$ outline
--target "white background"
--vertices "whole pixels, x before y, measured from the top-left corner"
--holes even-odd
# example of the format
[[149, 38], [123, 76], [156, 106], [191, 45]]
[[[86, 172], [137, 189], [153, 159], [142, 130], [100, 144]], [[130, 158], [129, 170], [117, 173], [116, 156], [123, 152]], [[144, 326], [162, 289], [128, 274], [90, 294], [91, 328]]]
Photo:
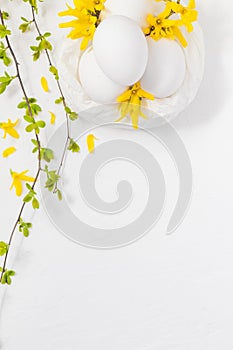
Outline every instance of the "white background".
[[[184, 222], [172, 236], [165, 236], [166, 224], [171, 213], [167, 211], [154, 230], [137, 242], [122, 249], [107, 251], [91, 250], [72, 243], [57, 232], [47, 217], [43, 209], [33, 215], [34, 228], [31, 237], [26, 240], [16, 239], [13, 257], [10, 262], [17, 271], [13, 286], [0, 291], [1, 302], [0, 349], [7, 350], [55, 350], [91, 349], [112, 350], [233, 350], [233, 328], [233, 217], [232, 212], [233, 184], [233, 136], [233, 73], [232, 66], [233, 56], [232, 41], [233, 37], [232, 0], [197, 1], [200, 12], [200, 19], [204, 32], [206, 44], [206, 66], [204, 79], [196, 101], [172, 123], [183, 139], [192, 161], [194, 177], [194, 191], [191, 206]], [[0, 159], [0, 240], [6, 240], [20, 203], [9, 189], [10, 184], [9, 167], [18, 170], [29, 168], [33, 174], [35, 161], [24, 137], [18, 142], [1, 141], [1, 150], [14, 143], [19, 150], [14, 156], [6, 160]], [[43, 58], [38, 64], [32, 64], [28, 46], [34, 42], [35, 32], [25, 35], [14, 35], [14, 43], [21, 65], [23, 75], [30, 95], [39, 95], [44, 111], [43, 118], [48, 118], [48, 110], [55, 110], [58, 117], [57, 127], [62, 121], [62, 111], [51, 104], [56, 94], [45, 95], [40, 88], [40, 76], [46, 75], [46, 62]], [[59, 22], [57, 12], [65, 7], [65, 0], [42, 3], [40, 20], [42, 31], [49, 30], [54, 34], [53, 40], [57, 53], [64, 33], [56, 27]], [[0, 120], [22, 116], [15, 107], [21, 97], [16, 83], [0, 100]], [[28, 6], [16, 0], [12, 2], [1, 0], [1, 6], [10, 11], [14, 20], [10, 22], [12, 29], [17, 29], [20, 15], [29, 17]], [[52, 131], [52, 126], [44, 137], [45, 142]], [[55, 84], [50, 80], [51, 90], [55, 91]], [[26, 216], [32, 218], [29, 211]]]

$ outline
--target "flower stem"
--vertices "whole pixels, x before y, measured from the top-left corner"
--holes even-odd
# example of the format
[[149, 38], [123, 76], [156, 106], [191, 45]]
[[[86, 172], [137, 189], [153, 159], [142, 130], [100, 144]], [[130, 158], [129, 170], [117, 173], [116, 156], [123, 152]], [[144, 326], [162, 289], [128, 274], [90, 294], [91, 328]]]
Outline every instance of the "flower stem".
[[[31, 117], [33, 117], [33, 112], [30, 105], [29, 98], [26, 91], [21, 74], [18, 61], [12, 45], [8, 36], [6, 36], [5, 39], [9, 50], [13, 59], [14, 64], [15, 64], [16, 73], [16, 78], [17, 78], [21, 89], [28, 107], [28, 111]], [[6, 270], [9, 253], [16, 229], [21, 217], [25, 207], [26, 203], [24, 202], [23, 202], [16, 220], [12, 230], [10, 236], [8, 243], [9, 248], [8, 249], [5, 255], [3, 265], [2, 271], [0, 277], [0, 285], [4, 274]], [[38, 166], [36, 175], [34, 181], [32, 185], [32, 189], [34, 189], [37, 183], [42, 169], [41, 166], [41, 143], [38, 135], [35, 131], [35, 135], [38, 145]], [[0, 8], [0, 18], [2, 25], [6, 25], [5, 24], [2, 11]]]
[[[66, 125], [67, 135], [61, 159], [59, 166], [57, 170], [57, 174], [60, 175], [61, 170], [65, 159], [68, 145], [71, 138], [70, 127], [70, 123], [68, 113], [66, 112], [67, 106], [66, 100], [63, 91], [62, 87], [59, 80], [60, 79], [56, 80], [58, 90], [60, 95], [62, 99], [62, 102], [64, 109], [66, 120]], [[39, 36], [42, 37], [42, 35], [38, 22], [36, 18], [36, 13], [35, 9], [32, 5], [31, 7], [32, 13], [32, 21], [34, 24], [36, 29]], [[48, 61], [49, 67], [53, 66], [52, 60], [48, 49], [45, 49], [45, 53]], [[54, 193], [55, 193], [57, 189], [58, 184], [57, 182], [55, 186]]]

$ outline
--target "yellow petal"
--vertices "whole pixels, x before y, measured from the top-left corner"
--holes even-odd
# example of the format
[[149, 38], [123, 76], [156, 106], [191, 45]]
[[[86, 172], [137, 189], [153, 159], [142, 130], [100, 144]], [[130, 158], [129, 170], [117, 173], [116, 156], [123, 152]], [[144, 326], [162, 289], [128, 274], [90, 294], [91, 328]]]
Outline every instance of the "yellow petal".
[[56, 115], [52, 112], [48, 112], [50, 113], [50, 124], [53, 124], [51, 125], [55, 124], [56, 119]]
[[188, 44], [187, 43], [187, 42], [182, 33], [178, 27], [174, 26], [173, 30], [174, 34], [180, 42], [183, 47], [186, 48]]
[[84, 37], [82, 41], [80, 46], [80, 50], [82, 50], [82, 51], [86, 49], [88, 45], [89, 41], [89, 38], [88, 37]]
[[47, 79], [44, 77], [42, 77], [41, 80], [41, 85], [43, 89], [45, 92], [49, 92], [49, 89]]
[[129, 100], [131, 96], [132, 93], [131, 90], [127, 89], [129, 90], [127, 90], [119, 96], [118, 95], [117, 102], [125, 102]]
[[188, 6], [188, 8], [193, 9], [197, 6], [196, 5], [195, 0], [190, 0]]
[[6, 132], [11, 136], [14, 138], [18, 139], [19, 138], [19, 134], [18, 133], [15, 129], [11, 128], [8, 128]]
[[87, 137], [87, 145], [89, 153], [93, 153], [95, 149], [95, 140], [97, 140], [97, 139], [93, 134], [89, 134]]
[[16, 148], [14, 147], [10, 147], [6, 149], [2, 152], [3, 159], [4, 158], [5, 158], [9, 156], [15, 152], [16, 152]]
[[16, 193], [17, 196], [21, 196], [23, 189], [21, 181], [18, 179], [14, 179], [12, 184], [10, 188], [11, 191], [13, 187], [15, 187]]
[[139, 96], [147, 99], [153, 100], [155, 99], [154, 95], [153, 95], [146, 91], [142, 89], [140, 89], [139, 92]]
[[20, 178], [20, 180], [30, 182], [34, 182], [35, 178], [33, 177], [28, 176], [24, 175], [21, 175]]
[[8, 123], [12, 123], [12, 126], [14, 127], [18, 124], [19, 120], [18, 118], [14, 123], [13, 121], [13, 124], [10, 119], [8, 119]]

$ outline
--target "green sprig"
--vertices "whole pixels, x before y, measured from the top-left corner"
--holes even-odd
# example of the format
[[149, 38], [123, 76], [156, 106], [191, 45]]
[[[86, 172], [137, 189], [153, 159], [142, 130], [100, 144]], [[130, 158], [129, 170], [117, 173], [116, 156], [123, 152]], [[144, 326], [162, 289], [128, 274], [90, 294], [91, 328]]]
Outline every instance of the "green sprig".
[[6, 47], [5, 46], [3, 42], [0, 42], [0, 60], [2, 60], [5, 66], [9, 66], [10, 65], [12, 61], [10, 57], [8, 56], [7, 52], [8, 48]]
[[[11, 285], [12, 282], [11, 277], [15, 275], [15, 271], [11, 270], [5, 270], [3, 274], [2, 273], [2, 277], [0, 283], [4, 285], [4, 284]], [[1, 268], [0, 266], [0, 272], [4, 271], [3, 270], [2, 266]]]
[[23, 222], [25, 221], [21, 218], [20, 217], [19, 224], [19, 232], [23, 233], [24, 237], [27, 237], [25, 238], [29, 237], [30, 233], [30, 229], [32, 228], [32, 223], [28, 222]]
[[2, 38], [2, 39], [6, 37], [7, 36], [11, 35], [11, 31], [8, 29], [6, 25], [0, 24], [0, 38]]
[[33, 20], [29, 20], [24, 17], [21, 17], [22, 22], [19, 27], [19, 30], [23, 33], [24, 33], [30, 30], [30, 27], [33, 22]]
[[4, 256], [7, 252], [9, 248], [9, 245], [6, 243], [2, 241], [0, 243], [0, 256]]
[[78, 153], [80, 151], [80, 147], [71, 137], [70, 142], [67, 149], [73, 152], [74, 153]]
[[23, 197], [23, 202], [27, 203], [31, 202], [32, 204], [33, 209], [39, 209], [40, 205], [38, 199], [36, 197], [37, 194], [31, 186], [27, 183], [26, 182], [26, 186], [28, 190], [28, 192], [24, 198]]
[[3, 73], [5, 74], [4, 76], [0, 76], [0, 94], [2, 94], [12, 82], [16, 77], [17, 76], [10, 76], [7, 72]]
[[47, 38], [51, 36], [51, 33], [47, 32], [42, 35], [37, 36], [36, 40], [40, 42], [39, 43], [38, 45], [30, 46], [30, 47], [33, 52], [33, 60], [36, 61], [40, 58], [41, 53], [46, 50], [48, 50], [52, 51], [53, 48], [51, 43], [49, 42]]
[[60, 190], [59, 190], [57, 186], [59, 181], [60, 177], [57, 172], [56, 170], [49, 170], [48, 166], [46, 165], [44, 170], [46, 174], [47, 178], [45, 185], [45, 189], [46, 187], [49, 191], [54, 193], [57, 194], [59, 200], [62, 200], [62, 194]]

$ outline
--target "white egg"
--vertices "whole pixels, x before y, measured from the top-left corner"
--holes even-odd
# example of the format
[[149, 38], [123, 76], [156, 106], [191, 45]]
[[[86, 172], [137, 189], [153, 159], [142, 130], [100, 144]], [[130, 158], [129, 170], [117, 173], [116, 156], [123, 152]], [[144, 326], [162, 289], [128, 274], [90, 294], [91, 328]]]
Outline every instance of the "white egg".
[[100, 68], [97, 63], [94, 54], [93, 50], [91, 47], [85, 51], [80, 60], [78, 73], [79, 75], [79, 79], [84, 90], [91, 100], [98, 103], [108, 103], [115, 102], [118, 96], [126, 90], [127, 86], [122, 86], [114, 82], [107, 77]]
[[163, 98], [168, 97], [172, 95], [179, 89], [183, 82], [185, 77], [186, 71], [186, 64], [184, 52], [180, 45], [176, 41], [167, 39], [162, 39], [158, 41], [154, 41], [152, 38], [148, 38], [149, 55], [148, 64], [144, 75], [141, 80], [141, 85], [143, 89], [153, 94], [158, 98]]
[[145, 71], [148, 59], [148, 47], [146, 39], [142, 31], [135, 21], [123, 16], [110, 16], [101, 22], [96, 31], [93, 40], [94, 53], [98, 64], [105, 74], [112, 80], [121, 85], [132, 85], [139, 80], [140, 80]]
[[120, 15], [128, 17], [134, 20], [142, 27], [146, 25], [146, 18], [149, 13], [154, 13], [158, 3], [157, 4], [155, 0], [108, 0], [105, 2], [105, 6], [106, 16], [111, 15]]

